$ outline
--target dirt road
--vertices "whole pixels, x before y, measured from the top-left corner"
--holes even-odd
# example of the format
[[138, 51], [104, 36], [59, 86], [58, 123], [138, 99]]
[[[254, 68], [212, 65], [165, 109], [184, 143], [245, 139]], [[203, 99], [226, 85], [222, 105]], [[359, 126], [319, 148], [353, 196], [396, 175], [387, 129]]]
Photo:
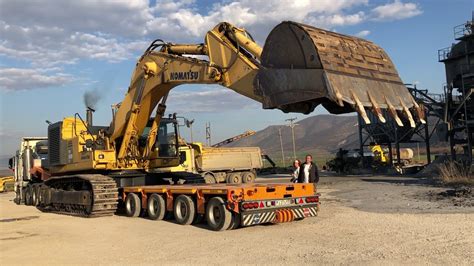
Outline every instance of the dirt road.
[[0, 250], [2, 264], [112, 264], [148, 263], [199, 264], [340, 264], [419, 263], [442, 264], [474, 264], [474, 206], [467, 204], [455, 204], [456, 200], [450, 199], [435, 201], [430, 196], [446, 190], [426, 185], [423, 180], [406, 178], [378, 177], [323, 177], [319, 189], [322, 194], [323, 205], [319, 217], [286, 224], [255, 226], [231, 231], [217, 232], [209, 231], [203, 226], [182, 226], [169, 221], [152, 221], [141, 218], [129, 218], [117, 216], [94, 219], [87, 219], [43, 213], [32, 207], [18, 206], [11, 202], [13, 193], [0, 195]]

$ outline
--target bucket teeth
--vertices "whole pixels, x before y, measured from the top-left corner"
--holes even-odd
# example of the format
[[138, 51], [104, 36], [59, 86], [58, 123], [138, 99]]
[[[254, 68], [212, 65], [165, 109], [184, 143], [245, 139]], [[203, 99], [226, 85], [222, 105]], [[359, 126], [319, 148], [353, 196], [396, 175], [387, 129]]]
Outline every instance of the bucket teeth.
[[385, 123], [386, 123], [386, 119], [385, 119], [379, 106], [372, 96], [368, 90], [367, 93], [367, 94], [370, 101], [372, 105], [372, 109], [373, 113], [377, 116], [380, 122]]
[[425, 114], [424, 109], [424, 107], [422, 107], [413, 99], [412, 98], [413, 105], [415, 110], [417, 114], [417, 116], [419, 120], [422, 124], [426, 124]]
[[400, 96], [399, 98], [400, 104], [401, 105], [403, 109], [403, 113], [404, 113], [406, 117], [409, 121], [411, 127], [414, 128], [416, 127], [416, 125], [412, 115], [410, 111], [407, 107], [403, 102], [403, 101]]
[[386, 96], [385, 99], [389, 112], [390, 115], [392, 116], [399, 127], [403, 127], [403, 124], [397, 113], [396, 109], [394, 107], [387, 98]]
[[344, 106], [343, 97], [341, 93], [336, 89], [334, 89], [335, 91], [336, 99], [337, 99], [336, 103], [341, 107], [343, 107]]
[[367, 114], [363, 105], [357, 96], [354, 92], [355, 91], [351, 91], [352, 97], [353, 100], [355, 104], [355, 108], [356, 110], [361, 116], [366, 124], [371, 124], [371, 122]]

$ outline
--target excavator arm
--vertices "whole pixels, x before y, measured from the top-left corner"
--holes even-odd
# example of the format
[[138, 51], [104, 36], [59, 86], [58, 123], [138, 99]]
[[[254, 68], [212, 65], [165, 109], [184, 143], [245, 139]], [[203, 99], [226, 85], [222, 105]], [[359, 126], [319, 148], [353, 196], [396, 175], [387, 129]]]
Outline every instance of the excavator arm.
[[[403, 125], [398, 115], [402, 113], [413, 127], [415, 123], [410, 109], [416, 112], [420, 121], [424, 122], [423, 112], [403, 85], [393, 64], [383, 50], [373, 43], [357, 38], [326, 31], [294, 22], [283, 22], [272, 31], [267, 40], [263, 49], [255, 42], [249, 33], [223, 21], [207, 33], [203, 44], [178, 44], [166, 43], [160, 40], [153, 42], [138, 61], [127, 93], [115, 114], [109, 130], [110, 140], [115, 146], [119, 165], [141, 164], [147, 166], [156, 137], [161, 118], [164, 114], [168, 95], [173, 88], [182, 84], [219, 84], [256, 101], [261, 102], [265, 109], [277, 108], [285, 112], [310, 113], [317, 105], [322, 104], [332, 113], [345, 113], [357, 111], [367, 123], [371, 123], [366, 110], [370, 110], [381, 122], [385, 122], [384, 114], [388, 113], [399, 125]], [[146, 149], [138, 149], [138, 140], [156, 108], [156, 114], [146, 142]], [[191, 57], [184, 55], [196, 55]]]
[[[261, 49], [244, 30], [235, 27], [227, 23], [220, 23], [206, 35], [205, 44], [190, 45], [165, 43], [160, 40], [153, 42], [138, 61], [128, 90], [124, 99], [120, 104], [115, 114], [109, 130], [111, 144], [115, 143], [119, 163], [125, 167], [134, 164], [146, 163], [150, 156], [152, 147], [155, 142], [160, 121], [165, 111], [168, 94], [174, 87], [184, 84], [219, 84], [257, 101], [261, 101], [261, 97], [253, 92], [253, 81], [259, 67], [259, 60]], [[156, 108], [154, 121], [148, 134], [146, 148], [141, 151], [138, 147], [138, 141], [152, 114]], [[185, 54], [207, 56], [210, 60], [204, 60], [192, 57], [182, 56]]]

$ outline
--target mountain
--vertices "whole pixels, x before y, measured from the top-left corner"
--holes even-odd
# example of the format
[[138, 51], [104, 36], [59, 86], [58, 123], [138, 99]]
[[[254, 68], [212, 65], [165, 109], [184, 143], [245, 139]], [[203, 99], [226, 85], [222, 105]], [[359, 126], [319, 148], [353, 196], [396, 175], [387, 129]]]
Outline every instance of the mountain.
[[[341, 148], [358, 148], [358, 137], [357, 116], [316, 115], [304, 119], [297, 122], [297, 126], [294, 127], [296, 151], [316, 151], [328, 153], [332, 153]], [[286, 125], [274, 125], [259, 131], [254, 135], [229, 144], [228, 147], [250, 146], [259, 146], [265, 153], [272, 154], [280, 152], [280, 144], [279, 129], [281, 129], [283, 148], [287, 153], [293, 150], [292, 141], [291, 128]]]
[[[334, 155], [339, 148], [348, 149], [355, 149], [359, 148], [359, 140], [357, 116], [315, 115], [296, 122], [297, 126], [294, 128], [295, 134], [295, 144], [298, 157], [306, 152], [311, 152], [321, 156], [330, 155]], [[264, 153], [280, 156], [281, 149], [278, 129], [281, 129], [283, 148], [287, 156], [292, 154], [293, 147], [292, 143], [291, 128], [286, 125], [274, 125], [259, 131], [254, 135], [226, 145], [230, 147], [257, 146], [261, 148]], [[431, 147], [437, 149], [445, 147], [446, 143], [440, 141], [436, 133], [432, 135], [431, 142]], [[429, 122], [429, 131], [432, 132], [437, 119], [430, 116]], [[402, 147], [417, 147], [415, 143], [410, 144], [402, 144]], [[420, 143], [420, 148], [424, 151], [424, 144]]]

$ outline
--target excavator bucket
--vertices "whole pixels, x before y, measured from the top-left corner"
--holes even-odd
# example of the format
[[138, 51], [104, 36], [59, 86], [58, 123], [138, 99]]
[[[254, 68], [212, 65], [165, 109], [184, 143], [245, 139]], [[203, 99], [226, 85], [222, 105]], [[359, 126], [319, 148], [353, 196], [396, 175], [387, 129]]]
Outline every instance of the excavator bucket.
[[298, 23], [287, 21], [277, 25], [266, 39], [261, 58], [262, 67], [259, 71], [255, 80], [257, 93], [263, 96], [263, 108], [267, 109], [278, 108], [285, 112], [298, 112], [307, 114], [313, 111], [315, 107], [321, 104], [331, 113], [337, 114], [357, 111], [367, 123], [370, 123], [366, 109], [374, 113], [381, 122], [385, 122], [384, 114], [389, 114], [399, 125], [403, 125], [399, 115], [403, 115], [406, 121], [410, 121], [410, 125], [414, 126], [414, 121], [411, 111], [420, 112], [419, 119], [423, 120], [421, 110], [401, 80], [392, 62], [383, 49], [370, 41], [329, 31]]

